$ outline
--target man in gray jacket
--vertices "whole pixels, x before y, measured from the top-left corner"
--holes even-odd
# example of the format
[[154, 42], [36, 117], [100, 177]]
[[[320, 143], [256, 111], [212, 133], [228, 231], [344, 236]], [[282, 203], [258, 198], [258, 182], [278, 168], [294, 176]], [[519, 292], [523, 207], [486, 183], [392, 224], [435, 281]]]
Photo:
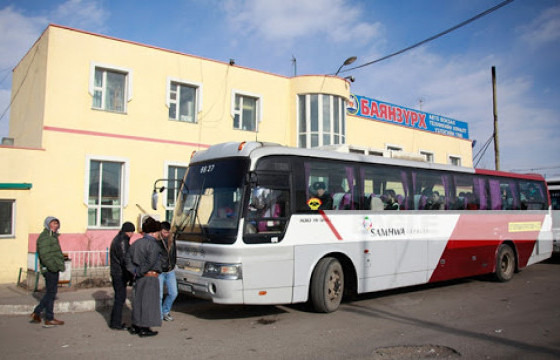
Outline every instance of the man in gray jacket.
[[134, 295], [132, 303], [132, 325], [129, 330], [133, 334], [138, 334], [140, 337], [157, 335], [158, 331], [152, 331], [149, 327], [156, 326], [161, 326], [162, 322], [161, 311], [161, 307], [159, 295], [159, 283], [158, 276], [161, 272], [160, 248], [157, 242], [160, 235], [161, 227], [161, 223], [150, 217], [142, 224], [143, 237], [132, 244], [127, 254], [130, 260], [126, 262], [129, 272], [132, 273], [135, 280], [134, 287]]

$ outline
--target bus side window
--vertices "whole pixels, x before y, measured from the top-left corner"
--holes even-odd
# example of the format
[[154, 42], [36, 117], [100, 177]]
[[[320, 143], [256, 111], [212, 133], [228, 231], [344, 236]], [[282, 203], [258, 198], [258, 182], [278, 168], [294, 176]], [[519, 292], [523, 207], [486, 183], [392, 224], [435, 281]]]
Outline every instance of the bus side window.
[[303, 173], [300, 182], [296, 182], [297, 211], [310, 212], [321, 210], [355, 210], [359, 208], [360, 199], [356, 183], [357, 180], [353, 166], [332, 161], [318, 160], [302, 161], [303, 169]]
[[488, 210], [488, 193], [486, 183], [486, 179], [481, 176], [474, 176], [474, 193], [470, 198], [467, 209], [472, 210]]
[[363, 198], [363, 209], [376, 211], [385, 210], [409, 210], [411, 200], [409, 186], [409, 176], [408, 171], [392, 167], [380, 165], [367, 164], [360, 167], [360, 174], [361, 182], [360, 191], [364, 194]]
[[291, 182], [289, 173], [263, 170], [256, 170], [255, 183], [247, 190], [248, 201], [244, 210], [244, 217], [243, 240], [247, 244], [270, 243], [274, 243], [282, 241], [291, 212], [290, 205], [290, 184]]
[[473, 194], [474, 188], [473, 178], [471, 175], [463, 174], [454, 174], [454, 178], [455, 194], [453, 201], [453, 206], [449, 209], [456, 210], [467, 210], [467, 206], [470, 202], [474, 202]]
[[520, 194], [521, 200], [521, 208], [529, 210], [542, 210], [546, 209], [548, 205], [548, 201], [545, 200], [545, 194], [543, 184], [532, 181], [519, 181]]
[[412, 171], [414, 200], [414, 210], [441, 210], [452, 209], [454, 198], [451, 188], [451, 176], [439, 171], [432, 171], [420, 169], [415, 169]]
[[491, 210], [501, 210], [505, 207], [505, 203], [507, 203], [507, 198], [502, 192], [499, 180], [495, 179], [490, 179], [488, 180], [490, 192], [491, 206]]

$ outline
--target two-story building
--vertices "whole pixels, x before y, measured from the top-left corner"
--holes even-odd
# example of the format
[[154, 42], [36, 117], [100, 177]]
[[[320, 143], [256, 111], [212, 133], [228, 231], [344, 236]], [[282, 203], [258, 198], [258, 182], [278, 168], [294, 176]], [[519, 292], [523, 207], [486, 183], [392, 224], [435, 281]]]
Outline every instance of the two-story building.
[[420, 127], [404, 116], [411, 109], [386, 110], [387, 119], [372, 116], [373, 106], [370, 98], [366, 110], [347, 111], [347, 106], [363, 99], [352, 95], [349, 81], [337, 76], [317, 75], [287, 77], [151, 46], [50, 24], [13, 71], [9, 136], [0, 147], [0, 265], [0, 283], [16, 282], [19, 270], [28, 266], [28, 254], [35, 252], [35, 243], [46, 216], [57, 216], [61, 222], [61, 244], [63, 251], [106, 249], [124, 221], [137, 223], [140, 215], [154, 212], [160, 219], [169, 218], [176, 193], [168, 190], [161, 195], [159, 211], [150, 210], [150, 196], [157, 178], [182, 178], [192, 152], [220, 142], [255, 140], [302, 147], [354, 145], [351, 150], [360, 149], [381, 155], [396, 151], [427, 156], [431, 161], [472, 166], [471, 140]]

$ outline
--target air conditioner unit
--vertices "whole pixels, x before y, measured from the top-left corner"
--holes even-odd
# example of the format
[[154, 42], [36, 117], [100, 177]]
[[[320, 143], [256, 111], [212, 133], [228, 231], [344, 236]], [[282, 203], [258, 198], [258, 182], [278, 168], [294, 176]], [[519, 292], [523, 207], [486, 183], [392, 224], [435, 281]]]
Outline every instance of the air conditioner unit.
[[153, 219], [157, 221], [161, 221], [160, 218], [160, 214], [140, 214], [138, 215], [137, 230], [139, 232], [141, 232], [143, 223], [148, 217], [152, 217]]
[[426, 162], [426, 156], [421, 154], [412, 153], [401, 151], [389, 150], [389, 154], [391, 158], [407, 160], [411, 161]]

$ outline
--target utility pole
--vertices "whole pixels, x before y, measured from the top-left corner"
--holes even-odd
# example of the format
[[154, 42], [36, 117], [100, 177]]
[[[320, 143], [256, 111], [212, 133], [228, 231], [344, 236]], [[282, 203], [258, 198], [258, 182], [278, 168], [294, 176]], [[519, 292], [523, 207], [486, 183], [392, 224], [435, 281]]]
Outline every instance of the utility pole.
[[496, 80], [496, 70], [495, 66], [492, 66], [492, 77], [493, 99], [493, 107], [494, 127], [494, 131], [493, 135], [494, 139], [495, 164], [495, 170], [500, 170], [499, 144], [498, 133], [498, 127], [497, 104]]

